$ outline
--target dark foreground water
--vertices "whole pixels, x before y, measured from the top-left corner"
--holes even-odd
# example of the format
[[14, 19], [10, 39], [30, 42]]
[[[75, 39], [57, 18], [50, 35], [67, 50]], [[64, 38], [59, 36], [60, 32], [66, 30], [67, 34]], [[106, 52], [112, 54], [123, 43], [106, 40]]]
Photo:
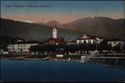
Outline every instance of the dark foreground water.
[[29, 60], [25, 61], [17, 60], [0, 60], [1, 62], [1, 73], [0, 71], [1, 78], [0, 80], [7, 82], [47, 82], [67, 82], [118, 82], [125, 81], [125, 71], [124, 69], [112, 68], [111, 68], [107, 66], [98, 65], [90, 64], [83, 64], [79, 62], [63, 62], [45, 61], [33, 61]]

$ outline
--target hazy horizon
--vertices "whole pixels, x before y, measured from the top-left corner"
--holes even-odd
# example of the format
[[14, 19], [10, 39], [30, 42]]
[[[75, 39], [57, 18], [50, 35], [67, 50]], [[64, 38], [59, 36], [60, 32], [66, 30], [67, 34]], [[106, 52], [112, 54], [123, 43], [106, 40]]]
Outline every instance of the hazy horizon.
[[38, 22], [47, 23], [48, 21], [55, 20], [62, 24], [70, 22], [75, 20], [84, 18], [89, 17], [108, 17], [113, 19], [117, 19], [124, 18], [124, 2], [122, 1], [1, 1], [1, 18], [11, 19], [19, 21], [32, 22]]
[[[18, 20], [9, 18], [4, 18], [0, 17], [2, 19], [6, 19], [16, 21], [22, 22], [33, 23], [41, 23], [45, 24], [51, 21], [57, 21], [58, 22], [61, 24], [71, 23], [71, 22], [82, 19], [90, 18], [94, 19], [92, 18], [98, 17], [98, 18], [103, 16], [97, 16], [93, 17], [88, 17], [78, 18], [74, 20], [64, 23], [61, 23], [58, 21], [54, 19], [52, 20], [50, 20], [46, 22], [39, 21], [35, 22], [37, 21], [26, 20], [22, 21], [24, 20], [20, 20], [16, 19]], [[104, 17], [103, 15], [104, 18], [108, 18], [116, 20], [123, 19], [125, 19], [125, 18], [115, 18], [117, 19], [109, 17]]]

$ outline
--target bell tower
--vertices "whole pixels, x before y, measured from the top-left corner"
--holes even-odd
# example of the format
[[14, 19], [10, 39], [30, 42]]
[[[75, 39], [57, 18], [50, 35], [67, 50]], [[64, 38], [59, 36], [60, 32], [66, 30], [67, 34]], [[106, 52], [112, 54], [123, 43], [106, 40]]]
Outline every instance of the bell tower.
[[57, 31], [57, 27], [56, 24], [53, 28], [53, 33], [52, 31], [53, 37], [54, 38], [56, 39], [57, 38], [57, 34], [58, 30]]

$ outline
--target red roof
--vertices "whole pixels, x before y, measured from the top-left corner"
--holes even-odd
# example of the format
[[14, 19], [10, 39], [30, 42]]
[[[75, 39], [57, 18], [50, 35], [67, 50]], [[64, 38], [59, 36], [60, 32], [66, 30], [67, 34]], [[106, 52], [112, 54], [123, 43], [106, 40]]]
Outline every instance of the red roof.
[[81, 38], [77, 38], [77, 40], [83, 40], [92, 39], [96, 40], [96, 38], [92, 37], [85, 38], [79, 37]]
[[65, 43], [64, 38], [50, 38], [44, 41], [45, 44], [53, 44], [57, 43], [60, 44], [64, 44]]
[[83, 38], [83, 36], [82, 36], [78, 38], [76, 39], [78, 40], [84, 40], [91, 39], [96, 40], [97, 36], [93, 36], [87, 35], [86, 34], [87, 38]]

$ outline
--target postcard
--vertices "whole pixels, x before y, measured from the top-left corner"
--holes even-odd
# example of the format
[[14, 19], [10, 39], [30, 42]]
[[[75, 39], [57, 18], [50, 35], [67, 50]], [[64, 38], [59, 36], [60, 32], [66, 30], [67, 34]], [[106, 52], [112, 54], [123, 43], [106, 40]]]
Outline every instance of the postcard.
[[0, 58], [1, 65], [1, 69], [0, 76], [1, 74], [0, 82], [125, 82], [125, 26], [124, 7], [125, 2], [123, 1], [112, 0], [102, 1], [76, 0], [1, 0], [1, 14], [0, 21], [1, 19], [0, 38], [0, 50], [1, 60]]

